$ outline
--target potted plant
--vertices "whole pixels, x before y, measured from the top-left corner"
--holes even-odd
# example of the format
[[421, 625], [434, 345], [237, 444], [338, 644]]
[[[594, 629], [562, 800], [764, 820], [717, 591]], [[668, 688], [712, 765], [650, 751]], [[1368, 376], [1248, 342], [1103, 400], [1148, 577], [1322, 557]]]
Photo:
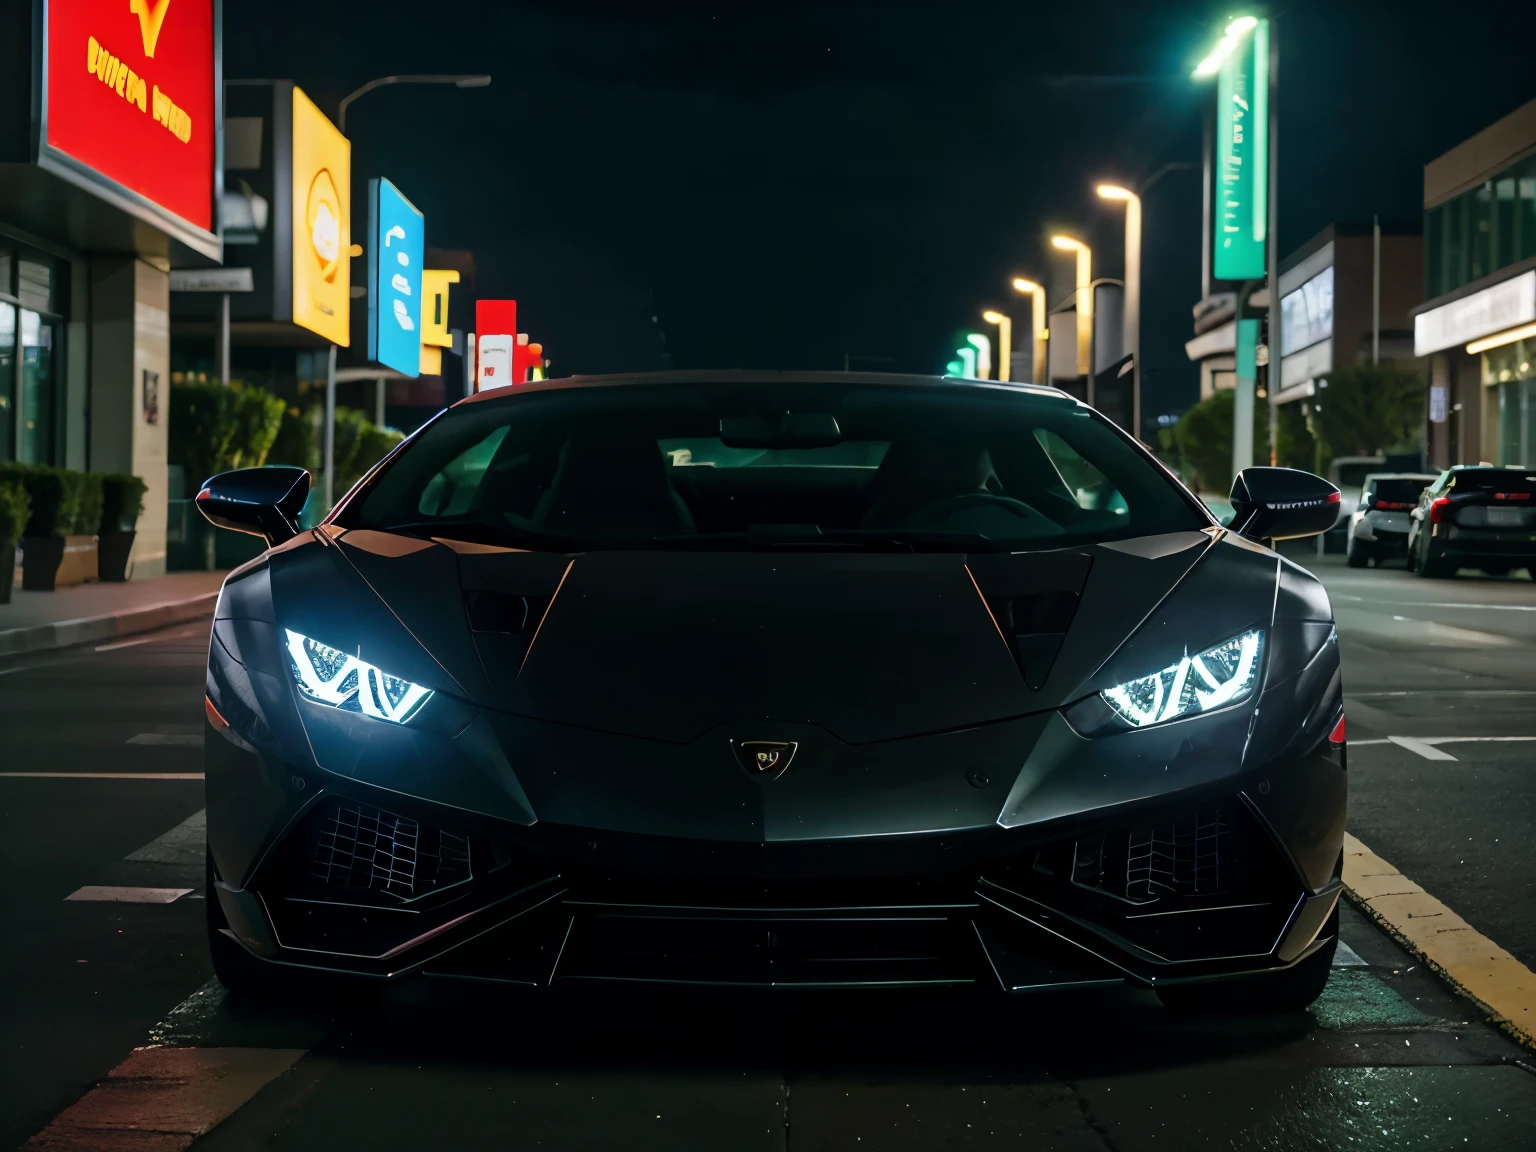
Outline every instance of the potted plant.
[[65, 484], [74, 493], [71, 503], [75, 511], [70, 521], [64, 529], [65, 543], [64, 553], [55, 580], [56, 587], [77, 585], [96, 579], [98, 575], [97, 532], [101, 517], [103, 495], [101, 474], [70, 471], [65, 470]]
[[0, 474], [0, 604], [10, 603], [14, 577], [16, 544], [21, 538], [29, 518], [29, 502], [25, 489], [18, 480]]
[[0, 477], [10, 477], [20, 481], [26, 492], [29, 502], [29, 517], [22, 536], [23, 560], [23, 589], [30, 591], [53, 591], [65, 547], [65, 534], [75, 521], [79, 489], [65, 470], [41, 466], [8, 465], [0, 469]]
[[128, 565], [136, 534], [136, 520], [143, 511], [146, 483], [136, 476], [125, 474], [107, 474], [102, 479], [102, 498], [98, 537], [98, 576], [102, 582], [124, 582], [128, 576]]

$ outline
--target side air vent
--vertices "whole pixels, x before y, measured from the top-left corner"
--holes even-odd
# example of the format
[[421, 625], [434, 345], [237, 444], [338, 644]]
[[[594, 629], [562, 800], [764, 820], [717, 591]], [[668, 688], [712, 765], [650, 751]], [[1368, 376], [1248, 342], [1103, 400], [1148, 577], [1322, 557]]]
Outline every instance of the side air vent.
[[1006, 640], [1029, 688], [1038, 691], [1043, 687], [1073, 620], [1093, 560], [1084, 553], [1061, 552], [1015, 556], [970, 556], [968, 568], [993, 617]]
[[492, 591], [471, 590], [464, 593], [466, 610], [472, 631], [488, 633], [520, 633], [527, 627], [532, 613], [528, 597]]

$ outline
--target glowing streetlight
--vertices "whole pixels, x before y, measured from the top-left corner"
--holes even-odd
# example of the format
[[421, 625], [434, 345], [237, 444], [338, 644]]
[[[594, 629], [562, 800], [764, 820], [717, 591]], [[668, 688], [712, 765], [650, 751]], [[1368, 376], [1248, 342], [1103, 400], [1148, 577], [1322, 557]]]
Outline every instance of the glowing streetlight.
[[1012, 286], [1016, 292], [1032, 296], [1032, 365], [1031, 372], [1032, 382], [1036, 384], [1050, 384], [1047, 360], [1047, 344], [1049, 336], [1046, 317], [1047, 313], [1046, 293], [1042, 285], [1022, 277], [1015, 277], [1012, 281]]
[[1072, 237], [1058, 234], [1051, 237], [1052, 246], [1059, 250], [1076, 252], [1076, 290], [1077, 374], [1082, 377], [1091, 377], [1091, 347], [1093, 308], [1091, 284], [1092, 274], [1092, 253], [1088, 245]]
[[974, 333], [966, 333], [965, 340], [975, 349], [976, 359], [975, 365], [977, 379], [990, 379], [992, 364], [992, 348], [990, 338], [982, 334]]
[[982, 320], [999, 328], [999, 358], [997, 379], [1002, 382], [1009, 382], [1012, 350], [1012, 321], [1010, 317], [993, 309], [982, 312]]
[[1254, 16], [1242, 16], [1231, 21], [1227, 26], [1221, 38], [1208, 54], [1200, 62], [1192, 73], [1192, 78], [1203, 80], [1214, 76], [1220, 71], [1221, 65], [1237, 46], [1244, 35], [1256, 27], [1259, 21]]
[[1132, 356], [1132, 435], [1141, 440], [1141, 364], [1139, 343], [1142, 225], [1142, 202], [1137, 194], [1121, 186], [1101, 183], [1095, 190], [1103, 200], [1123, 202], [1126, 206], [1125, 229], [1125, 304], [1123, 320], [1123, 349]]

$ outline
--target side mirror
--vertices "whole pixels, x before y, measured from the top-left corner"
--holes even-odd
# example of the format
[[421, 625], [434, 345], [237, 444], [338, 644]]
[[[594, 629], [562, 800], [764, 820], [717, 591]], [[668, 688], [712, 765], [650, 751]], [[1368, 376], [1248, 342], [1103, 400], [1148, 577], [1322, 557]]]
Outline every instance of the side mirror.
[[195, 498], [196, 506], [208, 520], [216, 526], [263, 537], [274, 547], [296, 536], [299, 532], [298, 519], [310, 492], [311, 478], [305, 469], [285, 465], [234, 470], [207, 479]]
[[1244, 537], [1258, 541], [1290, 539], [1317, 535], [1334, 527], [1339, 514], [1341, 498], [1339, 489], [1321, 477], [1295, 469], [1267, 467], [1251, 467], [1241, 471], [1234, 480], [1230, 498], [1234, 511], [1230, 527]]

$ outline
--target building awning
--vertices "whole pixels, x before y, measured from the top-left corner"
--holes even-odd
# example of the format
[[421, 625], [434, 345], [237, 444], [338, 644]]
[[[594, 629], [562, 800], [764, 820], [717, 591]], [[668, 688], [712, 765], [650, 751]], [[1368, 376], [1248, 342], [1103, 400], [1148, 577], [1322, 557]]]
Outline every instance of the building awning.
[[1536, 269], [1531, 269], [1440, 305], [1418, 311], [1414, 317], [1414, 351], [1416, 356], [1423, 356], [1536, 322]]

